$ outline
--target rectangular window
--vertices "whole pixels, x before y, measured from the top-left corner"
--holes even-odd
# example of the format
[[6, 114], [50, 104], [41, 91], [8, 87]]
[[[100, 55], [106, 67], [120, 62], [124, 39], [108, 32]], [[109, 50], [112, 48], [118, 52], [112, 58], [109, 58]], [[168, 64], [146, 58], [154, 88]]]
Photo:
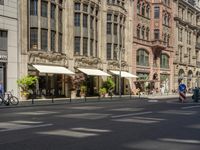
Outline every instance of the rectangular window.
[[107, 23], [107, 34], [112, 34], [112, 23]]
[[93, 46], [94, 44], [92, 43], [94, 43], [92, 39], [90, 41], [90, 56], [93, 56], [93, 49], [94, 51]]
[[117, 35], [118, 29], [117, 31], [118, 25], [116, 24], [114, 24], [114, 35]]
[[76, 26], [80, 26], [80, 13], [75, 13], [74, 20], [74, 25]]
[[38, 29], [37, 28], [35, 29], [36, 28], [31, 28], [30, 31], [30, 49], [37, 49], [38, 47]]
[[74, 6], [75, 11], [76, 10], [80, 10], [80, 3], [75, 3]]
[[55, 37], [56, 35], [55, 31], [51, 31], [51, 50], [54, 51], [55, 51]]
[[80, 55], [80, 37], [75, 37], [74, 42], [74, 51], [75, 49], [74, 54], [76, 55]]
[[154, 32], [154, 38], [155, 40], [159, 40], [159, 35], [160, 37], [159, 33], [159, 29], [155, 29]]
[[44, 1], [42, 1], [41, 4], [41, 16], [43, 17], [47, 17], [47, 13], [48, 9], [47, 10], [48, 6], [48, 3]]
[[0, 5], [4, 5], [4, 0], [0, 0]]
[[84, 12], [88, 12], [88, 5], [84, 4], [83, 6], [83, 10]]
[[41, 49], [47, 51], [48, 45], [48, 30], [44, 29], [41, 29]]
[[111, 58], [112, 45], [111, 43], [107, 43], [107, 60], [110, 60]]
[[159, 6], [155, 6], [154, 9], [154, 17], [155, 19], [159, 19], [160, 15], [160, 7]]
[[38, 0], [31, 0], [30, 3], [30, 15], [37, 16], [38, 12]]
[[90, 28], [93, 29], [94, 27], [93, 23], [94, 21], [94, 17], [92, 15], [90, 18]]
[[88, 15], [84, 14], [83, 15], [83, 27], [87, 28], [88, 24], [88, 21], [87, 23], [88, 19]]
[[88, 39], [87, 38], [83, 38], [83, 55], [86, 56], [87, 56], [88, 44]]
[[56, 6], [53, 4], [51, 4], [51, 19], [55, 19], [55, 12]]
[[59, 22], [59, 28], [61, 32], [62, 30], [62, 9], [59, 9], [58, 14], [58, 22], [59, 20], [58, 24]]
[[107, 21], [112, 21], [112, 14], [107, 14]]
[[8, 39], [7, 35], [8, 37], [7, 33], [8, 35], [7, 31], [0, 30], [0, 50], [3, 51], [7, 51], [8, 47], [8, 43], [7, 45], [8, 40], [6, 39]]
[[58, 42], [58, 52], [60, 52], [61, 54], [62, 50], [62, 35], [63, 34], [59, 33]]

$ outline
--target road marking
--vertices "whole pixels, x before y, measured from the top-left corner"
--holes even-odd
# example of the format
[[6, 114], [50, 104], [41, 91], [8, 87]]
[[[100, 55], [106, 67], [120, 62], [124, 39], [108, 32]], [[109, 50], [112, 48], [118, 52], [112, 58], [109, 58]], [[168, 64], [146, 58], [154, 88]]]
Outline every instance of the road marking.
[[142, 117], [133, 117], [129, 118], [125, 118], [117, 119], [113, 119], [113, 121], [127, 122], [134, 123], [140, 123], [147, 124], [156, 123], [164, 120], [166, 119], [156, 118]]
[[190, 109], [195, 108], [199, 108], [200, 106], [186, 106], [188, 107], [183, 107], [180, 109]]
[[111, 115], [112, 114], [107, 114], [93, 113], [84, 113], [80, 114], [72, 114], [62, 115], [58, 115], [58, 117], [74, 118], [77, 119], [77, 118], [80, 119], [89, 119], [93, 120], [98, 119], [102, 119], [107, 117]]
[[148, 100], [148, 102], [152, 102], [153, 103], [158, 102], [158, 100]]
[[142, 115], [154, 113], [151, 111], [147, 111], [149, 112], [144, 112], [134, 113], [121, 115], [111, 116], [111, 118], [116, 118], [127, 117], [131, 116]]
[[34, 125], [25, 125], [13, 124], [7, 124], [11, 126], [6, 127], [8, 128], [2, 129], [1, 128], [0, 132], [5, 132], [9, 131], [22, 130], [27, 129], [34, 128], [45, 127], [54, 125], [52, 124], [48, 124]]
[[161, 111], [158, 113], [166, 114], [170, 114], [183, 115], [193, 115], [197, 113], [196, 111], [191, 111], [177, 110], [167, 110], [165, 111]]
[[93, 133], [85, 133], [76, 131], [66, 130], [53, 130], [55, 131], [42, 132], [38, 132], [38, 134], [50, 135], [63, 136], [77, 138], [83, 138], [92, 136], [96, 136], [99, 134]]
[[78, 127], [80, 128], [71, 128], [71, 130], [79, 131], [83, 131], [96, 132], [103, 132], [101, 133], [108, 132], [112, 132], [109, 130], [95, 129], [88, 128], [84, 128]]
[[102, 109], [102, 107], [92, 106], [81, 106], [79, 107], [72, 107], [69, 109], [74, 109], [87, 110], [93, 110]]
[[145, 109], [143, 108], [119, 108], [115, 109], [111, 109], [110, 111], [141, 111]]
[[55, 114], [59, 112], [49, 111], [37, 111], [33, 112], [20, 112], [15, 114], [24, 115], [44, 115]]
[[158, 140], [161, 140], [159, 141], [171, 142], [176, 143], [180, 143], [193, 144], [200, 144], [200, 141], [198, 140], [184, 139], [175, 139], [167, 138], [163, 138]]

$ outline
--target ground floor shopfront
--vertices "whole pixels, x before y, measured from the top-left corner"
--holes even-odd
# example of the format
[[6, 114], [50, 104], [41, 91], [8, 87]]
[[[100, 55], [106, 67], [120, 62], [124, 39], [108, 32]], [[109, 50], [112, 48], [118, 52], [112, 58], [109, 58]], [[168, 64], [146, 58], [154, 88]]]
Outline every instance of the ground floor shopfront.
[[175, 68], [174, 81], [174, 89], [176, 92], [180, 83], [185, 84], [188, 92], [191, 92], [195, 87], [199, 87], [200, 85], [200, 70], [198, 68], [194, 67], [190, 67], [182, 65], [183, 66], [179, 65], [175, 65], [174, 68]]

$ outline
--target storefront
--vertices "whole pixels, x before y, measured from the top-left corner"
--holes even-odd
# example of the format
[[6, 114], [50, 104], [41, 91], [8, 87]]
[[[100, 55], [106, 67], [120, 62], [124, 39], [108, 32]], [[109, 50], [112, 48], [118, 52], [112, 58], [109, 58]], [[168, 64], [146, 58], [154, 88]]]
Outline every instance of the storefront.
[[65, 83], [67, 82], [66, 80], [67, 76], [72, 75], [74, 75], [74, 73], [66, 68], [65, 67], [57, 66], [39, 65], [29, 65], [29, 69], [28, 73], [29, 75], [33, 75], [38, 77], [38, 82], [36, 85], [35, 89], [36, 93], [39, 98], [43, 97], [47, 97], [52, 96], [52, 94], [56, 97], [64, 97], [69, 96], [69, 90], [65, 90], [70, 88], [66, 86], [69, 86]]
[[1, 54], [0, 57], [0, 84], [2, 84], [3, 90], [6, 91], [7, 87], [7, 55], [3, 54]]
[[87, 96], [97, 96], [99, 94], [99, 90], [103, 81], [103, 78], [101, 77], [106, 77], [110, 76], [109, 74], [101, 70], [97, 69], [80, 68], [78, 68], [78, 69], [79, 71], [85, 74], [85, 81], [87, 89]]
[[[121, 71], [121, 94], [124, 95], [130, 94], [131, 90], [130, 82], [129, 79], [132, 78], [137, 78], [137, 76], [125, 71]], [[113, 74], [115, 85], [114, 94], [119, 94], [119, 88], [120, 84], [119, 86], [120, 75], [120, 71], [112, 70], [110, 70], [111, 74]]]
[[170, 88], [170, 75], [168, 74], [160, 74], [160, 84], [161, 92], [162, 94], [167, 93], [171, 92], [170, 91], [169, 86]]
[[152, 84], [153, 83], [149, 81], [149, 73], [143, 72], [137, 72], [136, 76], [137, 75], [138, 77], [136, 82], [135, 80], [135, 85], [136, 89], [139, 89], [139, 91], [145, 94], [148, 94], [149, 93], [151, 88], [154, 88]]

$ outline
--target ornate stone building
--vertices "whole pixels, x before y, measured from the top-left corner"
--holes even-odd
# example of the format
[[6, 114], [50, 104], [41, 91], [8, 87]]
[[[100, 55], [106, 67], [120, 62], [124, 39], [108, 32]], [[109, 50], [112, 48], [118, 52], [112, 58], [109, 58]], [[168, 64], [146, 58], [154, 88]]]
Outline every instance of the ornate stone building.
[[[95, 95], [105, 77], [101, 76], [106, 76], [113, 75], [117, 86], [118, 85], [119, 77], [118, 78], [119, 72], [112, 72], [115, 71], [119, 71], [119, 63], [118, 58], [121, 57], [122, 77], [128, 77], [122, 73], [132, 72], [131, 59], [132, 39], [131, 41], [133, 22], [133, 0], [48, 0], [20, 0], [20, 19], [21, 47], [20, 56], [21, 60], [20, 75], [22, 76], [26, 74], [35, 75], [39, 76], [39, 82], [36, 89], [42, 93], [47, 94], [53, 90], [58, 95], [62, 95], [69, 96], [69, 91], [72, 86], [69, 80], [71, 75], [75, 73], [72, 78], [78, 78], [83, 72], [87, 81], [88, 91], [89, 95]], [[130, 81], [124, 78], [122, 81], [122, 88], [124, 94], [129, 92]], [[115, 91], [116, 93], [120, 90], [116, 87]], [[63, 68], [63, 72], [59, 70]]]
[[182, 83], [186, 84], [187, 88], [190, 89], [200, 85], [199, 79], [200, 65], [199, 58], [200, 60], [200, 54], [199, 52], [200, 48], [199, 41], [200, 43], [199, 37], [200, 33], [199, 18], [199, 1], [197, 0], [173, 0], [174, 23], [174, 52], [175, 50], [174, 58], [174, 83], [175, 83], [173, 88], [176, 90], [179, 84]]
[[173, 51], [172, 44], [173, 46], [172, 23], [173, 19], [172, 12], [172, 2], [169, 0], [134, 0], [134, 8], [133, 24], [134, 28], [133, 41], [133, 52], [132, 56], [133, 64], [133, 72], [139, 77], [136, 81], [134, 79], [135, 87], [141, 89], [139, 90], [146, 93], [159, 92], [161, 88], [163, 92], [169, 93], [172, 88], [173, 82]]

